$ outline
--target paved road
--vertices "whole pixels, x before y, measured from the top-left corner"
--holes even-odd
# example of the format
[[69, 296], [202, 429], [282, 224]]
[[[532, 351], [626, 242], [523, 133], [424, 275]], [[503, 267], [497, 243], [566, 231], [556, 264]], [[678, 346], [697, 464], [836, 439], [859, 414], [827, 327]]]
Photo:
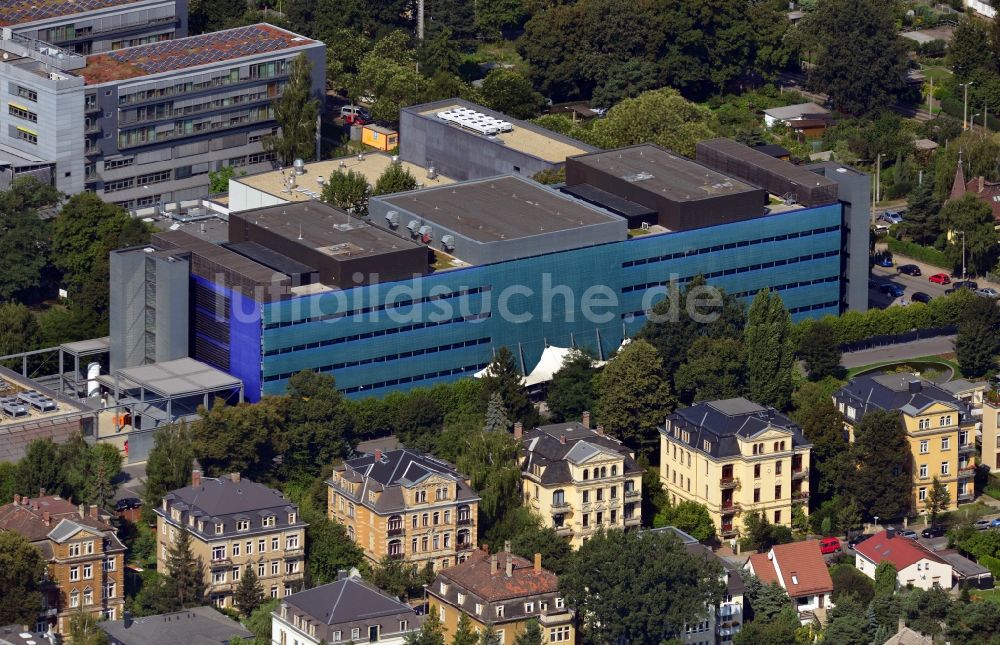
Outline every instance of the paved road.
[[849, 369], [884, 361], [903, 360], [927, 356], [946, 354], [954, 351], [953, 343], [955, 336], [941, 336], [904, 343], [851, 352], [843, 354], [841, 363], [845, 368]]

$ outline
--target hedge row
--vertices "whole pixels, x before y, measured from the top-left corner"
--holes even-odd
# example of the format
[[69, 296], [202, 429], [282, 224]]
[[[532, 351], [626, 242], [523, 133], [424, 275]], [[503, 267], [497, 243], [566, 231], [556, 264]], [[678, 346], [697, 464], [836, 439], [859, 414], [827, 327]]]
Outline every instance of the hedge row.
[[948, 259], [945, 253], [934, 248], [920, 245], [909, 241], [899, 240], [889, 235], [887, 238], [888, 249], [893, 253], [898, 253], [928, 264], [950, 270], [954, 269], [954, 263]]
[[[833, 328], [838, 344], [852, 343], [878, 336], [901, 334], [916, 329], [928, 329], [953, 325], [957, 321], [962, 320], [965, 304], [978, 297], [967, 289], [961, 289], [952, 294], [936, 298], [927, 304], [913, 303], [907, 306], [895, 306], [884, 309], [873, 308], [864, 313], [851, 311], [839, 316], [827, 316], [821, 319]], [[801, 334], [817, 321], [805, 320], [797, 325], [797, 331]]]

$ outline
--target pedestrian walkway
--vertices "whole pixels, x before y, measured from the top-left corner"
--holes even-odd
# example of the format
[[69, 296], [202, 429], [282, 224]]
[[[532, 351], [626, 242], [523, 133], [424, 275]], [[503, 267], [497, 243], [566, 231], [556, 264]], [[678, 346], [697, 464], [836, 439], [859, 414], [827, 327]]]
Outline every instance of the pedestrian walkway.
[[878, 347], [842, 354], [841, 364], [846, 370], [885, 361], [904, 360], [928, 356], [934, 356], [953, 353], [955, 336], [949, 335]]

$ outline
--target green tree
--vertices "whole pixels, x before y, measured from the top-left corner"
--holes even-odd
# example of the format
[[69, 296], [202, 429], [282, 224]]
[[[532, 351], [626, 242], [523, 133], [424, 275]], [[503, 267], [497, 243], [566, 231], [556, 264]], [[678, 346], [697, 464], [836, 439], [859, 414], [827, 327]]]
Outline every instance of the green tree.
[[0, 531], [0, 587], [3, 591], [4, 602], [0, 602], [0, 621], [5, 625], [13, 624], [24, 625], [34, 624], [42, 608], [42, 595], [40, 586], [47, 569], [46, 562], [41, 552], [24, 537], [18, 533], [10, 531]]
[[453, 73], [457, 72], [462, 62], [461, 52], [456, 48], [453, 38], [454, 33], [452, 29], [447, 27], [435, 30], [430, 36], [425, 38], [417, 53], [421, 66], [422, 73], [429, 78], [441, 73]]
[[952, 232], [949, 242], [944, 251], [957, 267], [961, 267], [964, 249], [967, 269], [973, 272], [984, 274], [993, 268], [997, 255], [997, 234], [994, 228], [995, 224], [990, 206], [970, 193], [961, 199], [948, 201], [941, 210], [940, 215], [943, 226]]
[[280, 163], [285, 167], [290, 167], [296, 158], [307, 160], [313, 159], [315, 152], [316, 131], [319, 112], [319, 100], [313, 96], [312, 65], [304, 53], [300, 53], [292, 62], [288, 83], [280, 96], [272, 102], [274, 117], [280, 129], [279, 134], [267, 137], [264, 141], [265, 149], [275, 153]]
[[891, 596], [895, 593], [897, 585], [897, 570], [894, 564], [888, 560], [884, 560], [876, 566], [874, 583], [875, 595], [884, 597]]
[[240, 17], [247, 11], [247, 3], [243, 0], [194, 0], [189, 7], [189, 28], [192, 35], [209, 33], [221, 30], [231, 21]]
[[651, 142], [683, 155], [694, 157], [696, 142], [716, 136], [711, 126], [712, 118], [708, 108], [686, 101], [676, 90], [665, 88], [646, 92], [633, 99], [627, 99], [617, 104], [608, 111], [605, 117], [595, 122], [591, 129], [594, 141], [603, 147], [612, 148]]
[[536, 424], [538, 416], [533, 405], [524, 392], [522, 384], [522, 377], [516, 366], [514, 356], [506, 346], [502, 346], [497, 350], [482, 379], [484, 403], [488, 403], [493, 393], [499, 393], [506, 407], [507, 419], [513, 422], [520, 421], [529, 427]]
[[542, 645], [543, 641], [542, 631], [536, 619], [531, 619], [525, 624], [525, 629], [518, 634], [515, 639], [514, 645]]
[[243, 403], [236, 405], [225, 405], [218, 401], [209, 410], [199, 407], [199, 418], [190, 425], [190, 436], [193, 449], [206, 473], [213, 476], [225, 473], [238, 472], [253, 480], [264, 480], [274, 466], [276, 456], [287, 451], [286, 428], [288, 400], [282, 397], [268, 397], [255, 404]]
[[531, 82], [515, 70], [502, 67], [496, 67], [489, 72], [483, 80], [481, 89], [482, 95], [488, 106], [512, 117], [520, 119], [528, 119], [537, 116], [545, 102], [544, 97], [533, 89]]
[[412, 632], [405, 637], [405, 645], [445, 645], [444, 629], [439, 619], [437, 612], [429, 611], [419, 630]]
[[199, 606], [203, 604], [206, 591], [206, 568], [201, 556], [195, 557], [191, 549], [191, 534], [185, 529], [181, 529], [178, 533], [175, 543], [168, 548], [166, 563], [167, 572], [166, 587], [177, 609], [182, 609]]
[[256, 574], [252, 565], [246, 567], [234, 592], [233, 599], [234, 604], [244, 616], [249, 616], [264, 602], [264, 590]]
[[328, 519], [322, 512], [308, 512], [303, 508], [303, 520], [309, 522], [306, 532], [306, 557], [311, 581], [315, 584], [324, 584], [335, 581], [340, 571], [361, 565], [364, 559], [362, 550], [349, 536], [345, 527], [336, 521]]
[[521, 24], [527, 13], [525, 3], [520, 0], [480, 0], [475, 3], [475, 21], [478, 32], [486, 39], [490, 41], [497, 41], [501, 39], [504, 31], [515, 28]]
[[28, 444], [24, 456], [18, 463], [18, 491], [22, 494], [37, 495], [41, 489], [51, 494], [61, 492], [65, 482], [64, 466], [58, 447], [50, 438], [35, 440]]
[[521, 486], [520, 469], [518, 462], [520, 443], [510, 434], [505, 431], [480, 431], [467, 439], [460, 450], [456, 465], [459, 471], [470, 478], [470, 484], [482, 500], [479, 504], [480, 530], [486, 531], [502, 518], [512, 509], [520, 505]]
[[210, 193], [229, 193], [229, 180], [234, 178], [236, 174], [235, 167], [230, 165], [222, 166], [218, 171], [209, 171]]
[[[415, 598], [422, 593], [422, 585], [426, 579], [414, 564], [407, 563], [403, 561], [390, 558], [386, 556], [371, 570], [370, 581], [376, 587], [398, 597], [405, 598]], [[433, 571], [429, 579], [428, 583], [433, 580]]]
[[98, 618], [93, 614], [79, 609], [72, 613], [70, 621], [70, 627], [67, 641], [68, 645], [106, 645], [110, 642], [107, 633], [98, 626]]
[[539, 554], [544, 568], [560, 576], [566, 570], [573, 555], [573, 551], [565, 539], [561, 538], [552, 527], [541, 527], [537, 516], [527, 513], [534, 522], [513, 534], [511, 541], [511, 552], [532, 561], [535, 554]]
[[[13, 354], [38, 348], [41, 334], [37, 318], [25, 305], [12, 302], [0, 303], [0, 355]], [[22, 368], [19, 360], [6, 365], [13, 370]]]
[[762, 405], [771, 406], [779, 410], [787, 408], [791, 402], [792, 384], [793, 350], [791, 318], [779, 295], [766, 288], [757, 293], [748, 311], [745, 340], [748, 363], [748, 379], [750, 399]]
[[747, 358], [743, 341], [738, 338], [715, 338], [702, 336], [693, 343], [687, 353], [687, 360], [674, 375], [675, 388], [681, 401], [685, 403], [740, 397], [746, 395], [747, 385]]
[[930, 489], [924, 502], [924, 507], [929, 517], [931, 524], [936, 524], [940, 514], [948, 508], [951, 501], [949, 492], [947, 486], [936, 477], [933, 477]]
[[585, 638], [593, 642], [614, 642], [624, 638], [635, 644], [658, 643], [681, 632], [685, 625], [701, 619], [706, 605], [713, 605], [719, 601], [723, 590], [721, 566], [712, 560], [690, 555], [680, 541], [673, 534], [644, 532], [600, 531], [581, 546], [566, 572], [559, 580], [560, 591], [581, 622]]
[[255, 610], [244, 623], [246, 627], [254, 636], [253, 645], [260, 645], [270, 642], [272, 619], [272, 613], [278, 609], [279, 601], [276, 599], [270, 599]]
[[460, 617], [451, 641], [451, 645], [475, 645], [478, 641], [478, 636], [468, 615], [464, 612], [460, 612]]
[[[0, 192], [0, 299], [6, 300], [23, 296], [42, 285], [44, 270], [49, 262], [50, 226], [46, 221], [40, 218], [32, 206], [16, 199], [6, 199]], [[25, 182], [23, 178], [15, 181], [15, 188], [5, 192], [12, 192], [37, 184], [34, 179], [31, 184]]]
[[360, 217], [367, 216], [368, 200], [371, 190], [364, 175], [349, 168], [346, 173], [341, 171], [336, 171], [331, 174], [322, 191], [322, 200], [331, 205], [354, 214]]
[[790, 607], [790, 600], [784, 589], [774, 582], [766, 583], [747, 571], [743, 575], [745, 586], [745, 598], [753, 612], [754, 620], [766, 622], [772, 620], [780, 614], [785, 608]]
[[675, 403], [668, 384], [662, 377], [663, 365], [656, 349], [649, 342], [639, 339], [628, 343], [605, 367], [596, 389], [600, 392], [598, 402], [599, 418], [609, 433], [635, 447], [644, 446], [650, 448], [658, 436], [657, 428], [673, 408]]
[[479, 632], [478, 645], [502, 645], [500, 633], [496, 630], [491, 622], [487, 622], [484, 628]]
[[417, 185], [416, 180], [409, 171], [399, 163], [391, 163], [379, 177], [372, 191], [372, 195], [380, 195], [396, 193], [408, 191], [415, 189]]
[[833, 327], [827, 320], [818, 320], [807, 326], [800, 336], [798, 352], [804, 363], [810, 378], [814, 380], [819, 380], [828, 376], [837, 376], [841, 369], [840, 362], [842, 353]]
[[884, 411], [874, 411], [866, 413], [854, 429], [855, 441], [850, 452], [856, 468], [851, 478], [852, 495], [868, 517], [878, 516], [886, 519], [899, 517], [908, 509], [911, 496], [912, 482], [908, 469], [911, 458], [908, 442], [897, 410]]
[[798, 614], [789, 606], [768, 621], [757, 619], [743, 625], [733, 640], [734, 645], [796, 645], [801, 642], [797, 637], [800, 626]]
[[491, 396], [486, 412], [484, 429], [488, 431], [506, 431], [510, 429], [510, 423], [507, 418], [506, 413], [502, 399], [498, 392], [494, 392]]
[[596, 372], [593, 366], [593, 358], [584, 352], [577, 351], [569, 353], [564, 359], [562, 365], [555, 373], [549, 386], [546, 401], [551, 421], [560, 422], [580, 419], [585, 411], [591, 410], [595, 403], [594, 381]]
[[113, 510], [115, 499], [115, 488], [108, 475], [104, 463], [98, 462], [96, 468], [92, 494], [87, 501], [104, 510]]
[[147, 459], [145, 480], [143, 490], [143, 513], [152, 515], [152, 510], [160, 506], [163, 496], [170, 491], [188, 485], [191, 480], [192, 463], [194, 459], [188, 427], [182, 422], [175, 425], [166, 426], [157, 430], [153, 438], [153, 446]]
[[809, 81], [812, 88], [827, 93], [835, 106], [839, 109], [852, 114], [866, 114], [892, 105], [904, 90], [906, 78], [906, 60], [904, 48], [898, 40], [892, 3], [863, 0], [820, 0], [812, 18], [807, 24], [812, 36], [818, 44], [818, 54], [815, 66], [810, 71]]
[[871, 578], [860, 571], [852, 564], [837, 564], [830, 567], [830, 573], [834, 588], [832, 596], [833, 603], [839, 603], [840, 599], [849, 596], [867, 606], [874, 596], [874, 584]]
[[866, 603], [862, 603], [860, 598], [849, 595], [841, 596], [829, 615], [830, 622], [823, 634], [823, 642], [832, 645], [852, 645], [871, 642], [872, 630], [866, 612]]
[[706, 507], [694, 501], [683, 500], [676, 504], [668, 503], [654, 518], [654, 527], [673, 526], [687, 533], [702, 542], [706, 542], [715, 539], [715, 525]]
[[971, 16], [967, 16], [960, 20], [947, 49], [947, 61], [950, 69], [958, 80], [963, 81], [969, 80], [973, 73], [979, 70], [995, 71], [994, 59], [991, 50], [983, 46], [989, 39], [989, 31], [985, 22]]
[[287, 480], [298, 478], [310, 480], [318, 475], [321, 468], [348, 454], [352, 423], [343, 395], [337, 390], [334, 376], [305, 370], [292, 376], [287, 384], [286, 437], [287, 447], [284, 452], [281, 468], [282, 479]]
[[934, 175], [927, 173], [922, 184], [917, 185], [909, 195], [907, 216], [903, 223], [904, 230], [919, 244], [926, 244], [933, 241], [941, 233], [939, 217], [941, 202], [935, 197]]
[[803, 410], [798, 416], [804, 435], [813, 446], [810, 463], [810, 494], [815, 497], [814, 504], [817, 505], [842, 491], [850, 474], [849, 446], [843, 423], [843, 418], [830, 398], [825, 398]]
[[773, 532], [773, 526], [768, 520], [766, 514], [762, 511], [753, 511], [745, 515], [744, 519], [743, 536], [741, 540], [741, 547], [745, 550], [752, 550], [758, 552], [763, 552], [769, 550], [775, 543]]

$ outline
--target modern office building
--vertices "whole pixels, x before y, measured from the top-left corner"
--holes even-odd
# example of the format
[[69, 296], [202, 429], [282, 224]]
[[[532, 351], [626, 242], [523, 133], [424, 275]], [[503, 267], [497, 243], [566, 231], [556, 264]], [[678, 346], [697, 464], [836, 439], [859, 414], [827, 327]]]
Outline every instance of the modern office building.
[[404, 449], [385, 452], [379, 451], [337, 465], [328, 483], [328, 516], [347, 527], [348, 536], [358, 544], [372, 563], [377, 564], [386, 557], [401, 560], [422, 567], [428, 564], [435, 569], [445, 568], [462, 561], [476, 548], [478, 497], [471, 487], [469, 479], [457, 472], [451, 464], [426, 454]]
[[592, 146], [526, 121], [520, 121], [485, 107], [457, 98], [403, 108], [400, 113], [399, 153], [403, 161], [436, 171], [459, 180], [476, 179], [506, 174], [531, 177], [542, 171], [557, 171], [563, 167], [568, 157], [598, 150]]
[[[909, 445], [909, 472], [913, 482], [913, 496], [910, 502], [911, 511], [919, 513], [926, 512], [924, 501], [930, 493], [935, 478], [947, 488], [949, 496], [948, 510], [954, 509], [961, 503], [972, 501], [975, 495], [974, 485], [977, 452], [976, 437], [977, 418], [972, 415], [968, 405], [938, 386], [913, 373], [859, 375], [834, 394], [833, 401], [844, 418], [845, 428], [850, 440], [854, 440], [855, 430], [866, 414], [876, 411], [897, 411], [904, 427]], [[993, 455], [986, 439], [993, 430], [988, 428], [993, 419], [987, 405], [983, 417], [983, 458], [988, 459]]]
[[[840, 184], [768, 156], [768, 175], [757, 185], [649, 145], [599, 153], [567, 161], [568, 179], [577, 163], [587, 167], [588, 194], [567, 194], [516, 175], [426, 185], [413, 191], [370, 198], [368, 218], [356, 218], [315, 200], [280, 191], [280, 181], [255, 187], [253, 177], [240, 178], [247, 199], [274, 197], [276, 203], [229, 215], [227, 239], [208, 240], [181, 229], [154, 234], [145, 267], [176, 283], [177, 308], [188, 290], [188, 328], [166, 325], [179, 314], [160, 308], [168, 290], [157, 282], [156, 302], [140, 298], [140, 282], [112, 268], [112, 292], [120, 303], [146, 303], [143, 317], [135, 309], [122, 314], [121, 325], [149, 341], [143, 350], [136, 342], [120, 343], [113, 328], [112, 348], [126, 346], [134, 359], [159, 360], [188, 345], [189, 356], [242, 379], [248, 400], [283, 392], [288, 378], [302, 369], [334, 374], [339, 388], [351, 396], [369, 396], [469, 376], [484, 368], [500, 346], [510, 347], [525, 375], [531, 372], [547, 346], [587, 348], [604, 361], [647, 321], [647, 311], [670, 291], [698, 276], [746, 301], [765, 286], [779, 293], [794, 319], [838, 313], [849, 307], [843, 284], [855, 284], [857, 266], [846, 260], [845, 205], [838, 199]], [[821, 187], [802, 197], [811, 205], [773, 195], [805, 177]], [[155, 253], [190, 259], [187, 287], [181, 271]], [[635, 222], [627, 213], [642, 208], [649, 214]]]
[[6, 87], [7, 107], [0, 112], [0, 169], [7, 169], [5, 181], [29, 172], [69, 194], [91, 189], [106, 200], [130, 208], [207, 197], [210, 171], [229, 165], [253, 172], [272, 168], [273, 155], [263, 150], [262, 140], [276, 131], [272, 101], [282, 93], [293, 59], [302, 52], [311, 60], [314, 95], [322, 98], [325, 85], [325, 45], [264, 23], [250, 26], [85, 56], [6, 32], [0, 38], [0, 83]]
[[551, 527], [575, 548], [581, 546], [594, 532], [611, 528], [625, 529], [639, 527], [641, 522], [642, 472], [631, 451], [614, 438], [604, 435], [600, 425], [596, 430], [589, 428], [590, 414], [585, 411], [582, 422], [545, 425], [522, 434], [520, 424], [515, 424], [514, 436], [521, 441], [521, 467], [522, 491], [526, 506], [541, 519], [544, 526]]
[[0, 28], [8, 28], [12, 34], [84, 55], [100, 53], [139, 45], [186, 37], [188, 28], [188, 0], [87, 0], [83, 2], [72, 0], [54, 0], [43, 2], [32, 0], [1, 0], [0, 5]]
[[192, 471], [191, 485], [171, 491], [164, 496], [161, 506], [154, 509], [157, 519], [157, 566], [160, 571], [168, 571], [168, 556], [180, 533], [185, 530], [191, 535], [191, 552], [205, 563], [206, 598], [216, 607], [233, 607], [233, 595], [245, 570], [252, 567], [266, 596], [270, 598], [285, 597], [303, 588], [305, 572], [304, 552], [306, 523], [302, 521], [298, 508], [279, 491], [240, 477], [239, 472], [217, 478], [203, 477], [199, 467]]
[[742, 398], [699, 403], [670, 414], [660, 432], [660, 478], [666, 492], [673, 502], [694, 501], [706, 507], [720, 535], [728, 539], [738, 535], [747, 515], [752, 512], [762, 512], [772, 524], [791, 525], [793, 504], [800, 504], [808, 513], [810, 445], [803, 436], [799, 427], [786, 416]]

